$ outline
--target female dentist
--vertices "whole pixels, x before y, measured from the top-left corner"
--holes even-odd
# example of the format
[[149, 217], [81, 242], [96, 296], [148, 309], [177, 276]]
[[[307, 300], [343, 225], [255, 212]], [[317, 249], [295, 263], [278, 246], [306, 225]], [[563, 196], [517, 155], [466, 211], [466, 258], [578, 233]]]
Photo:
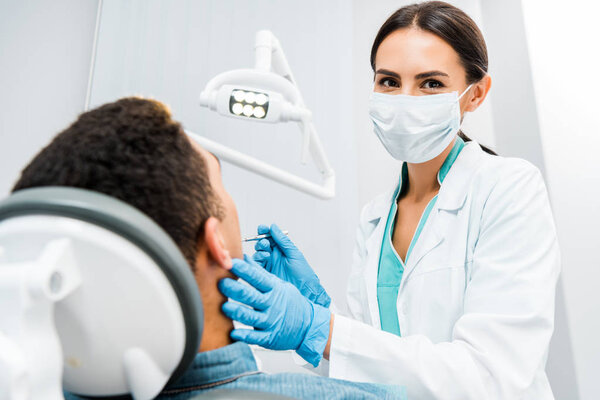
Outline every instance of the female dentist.
[[231, 299], [222, 306], [226, 315], [254, 328], [232, 330], [231, 338], [273, 349], [292, 349], [315, 366], [325, 357], [329, 359], [329, 376], [349, 380], [405, 385], [410, 399], [550, 399], [554, 398], [544, 370], [553, 328], [555, 289], [560, 267], [557, 239], [545, 185], [539, 170], [525, 160], [498, 156], [466, 137], [459, 129], [464, 113], [475, 111], [485, 98], [491, 86], [485, 41], [475, 23], [463, 11], [443, 2], [427, 2], [399, 8], [381, 27], [372, 46], [371, 61], [375, 76], [369, 111], [375, 132], [388, 152], [403, 163], [395, 186], [369, 203], [361, 213], [354, 259], [348, 283], [349, 318], [329, 311], [329, 297], [300, 251], [276, 226], [259, 226], [259, 233], [271, 233], [271, 239], [258, 242], [254, 259], [234, 260], [233, 272], [252, 286], [228, 278], [219, 283], [220, 290]]

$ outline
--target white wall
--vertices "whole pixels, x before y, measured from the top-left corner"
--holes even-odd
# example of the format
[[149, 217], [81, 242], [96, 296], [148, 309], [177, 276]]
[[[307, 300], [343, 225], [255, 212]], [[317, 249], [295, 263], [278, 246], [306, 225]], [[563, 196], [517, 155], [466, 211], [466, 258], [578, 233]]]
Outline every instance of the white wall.
[[[496, 139], [498, 152], [503, 155], [525, 158], [535, 164], [546, 177], [546, 162], [544, 158], [541, 135], [530, 60], [531, 56], [526, 38], [521, 0], [505, 0], [501, 2], [489, 1], [482, 2], [483, 23], [486, 29], [486, 40], [490, 57], [490, 70], [493, 80], [493, 88], [490, 94], [493, 105], [494, 127], [497, 133]], [[562, 277], [557, 284], [555, 323], [555, 329], [550, 345], [550, 350], [546, 370], [556, 399], [579, 399], [569, 325], [568, 315], [566, 311]]]
[[87, 83], [97, 6], [97, 0], [62, 0], [58, 1], [28, 0], [18, 1], [0, 0], [0, 197], [4, 197], [18, 178], [21, 169], [54, 135], [67, 126], [83, 109]]
[[600, 399], [600, 387], [598, 383], [600, 359], [600, 292], [598, 288], [600, 280], [600, 255], [598, 248], [600, 241], [600, 207], [597, 202], [600, 195], [600, 167], [598, 163], [598, 152], [600, 148], [600, 132], [597, 119], [600, 102], [594, 82], [600, 67], [600, 53], [596, 50], [600, 32], [597, 16], [600, 9], [595, 1], [573, 0], [568, 3], [549, 4], [545, 1], [523, 0], [523, 8], [541, 136], [541, 141], [546, 161], [546, 173], [560, 241], [563, 263], [562, 278], [574, 358], [574, 366], [581, 400]]

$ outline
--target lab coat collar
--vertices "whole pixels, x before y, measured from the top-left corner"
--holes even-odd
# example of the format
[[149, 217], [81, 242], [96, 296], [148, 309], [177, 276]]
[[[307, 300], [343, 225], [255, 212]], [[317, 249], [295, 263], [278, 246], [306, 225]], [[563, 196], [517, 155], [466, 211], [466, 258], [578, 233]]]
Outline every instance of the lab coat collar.
[[399, 183], [396, 179], [394, 186], [388, 191], [380, 195], [374, 199], [370, 205], [365, 211], [365, 219], [369, 222], [373, 222], [384, 217], [387, 217], [392, 201], [394, 201], [394, 196], [397, 184]]
[[475, 142], [467, 142], [458, 156], [445, 178], [440, 188], [435, 208], [436, 212], [432, 212], [427, 221], [419, 241], [417, 241], [405, 268], [400, 290], [423, 258], [444, 241], [445, 233], [442, 228], [448, 226], [456, 214], [452, 212], [460, 209], [464, 206], [470, 184], [479, 164], [483, 161], [484, 153], [480, 146]]
[[[406, 265], [401, 284], [401, 288], [424, 256], [438, 246], [444, 239], [444, 234], [438, 229], [440, 224], [445, 224], [447, 218], [451, 218], [455, 213], [438, 212], [442, 210], [457, 210], [463, 207], [471, 181], [479, 164], [483, 161], [484, 152], [476, 142], [471, 141], [466, 143], [444, 180], [441, 186], [436, 205], [427, 221], [420, 238], [417, 242]], [[392, 188], [374, 199], [365, 211], [363, 219], [373, 225], [373, 229], [366, 240], [366, 253], [376, 253], [368, 257], [369, 264], [365, 271], [368, 304], [371, 317], [371, 324], [376, 327], [380, 326], [376, 287], [380, 249], [387, 218], [391, 204], [394, 200], [395, 189], [398, 183], [396, 179]], [[433, 223], [434, 227], [429, 228]]]
[[[476, 169], [477, 164], [481, 162], [484, 152], [476, 141], [468, 141], [465, 145], [447, 174], [442, 185], [441, 185], [436, 204], [436, 209], [451, 210], [459, 210], [464, 204], [470, 182]], [[378, 219], [387, 217], [391, 203], [394, 199], [395, 190], [398, 184], [397, 178], [392, 187], [388, 191], [374, 199], [370, 206], [365, 212], [365, 219], [370, 222], [374, 222]]]
[[440, 188], [436, 204], [436, 208], [440, 210], [448, 210], [448, 211], [461, 209], [464, 205], [470, 184], [478, 165], [483, 159], [484, 153], [479, 144], [473, 141], [467, 142], [449, 171]]

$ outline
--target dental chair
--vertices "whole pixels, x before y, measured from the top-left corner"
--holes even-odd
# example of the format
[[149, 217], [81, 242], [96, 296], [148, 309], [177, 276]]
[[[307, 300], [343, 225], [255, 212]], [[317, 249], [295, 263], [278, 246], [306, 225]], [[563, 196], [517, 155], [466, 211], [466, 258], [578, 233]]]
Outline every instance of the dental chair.
[[[100, 193], [69, 187], [44, 187], [17, 191], [0, 204], [0, 400], [63, 400], [63, 389], [82, 396], [103, 397], [130, 395], [134, 399], [153, 399], [169, 383], [177, 380], [191, 364], [198, 350], [203, 328], [203, 312], [201, 298], [189, 265], [171, 238], [147, 216], [128, 204]], [[265, 393], [226, 390], [205, 393], [197, 398], [284, 398]]]

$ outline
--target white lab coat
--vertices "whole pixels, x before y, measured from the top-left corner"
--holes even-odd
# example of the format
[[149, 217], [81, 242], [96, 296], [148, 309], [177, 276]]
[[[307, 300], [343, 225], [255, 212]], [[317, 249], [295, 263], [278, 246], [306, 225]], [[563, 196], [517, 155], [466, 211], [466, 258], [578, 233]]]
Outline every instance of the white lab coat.
[[555, 292], [560, 266], [559, 248], [546, 188], [539, 170], [525, 160], [488, 155], [474, 142], [468, 142], [456, 160], [440, 188], [438, 199], [407, 262], [398, 293], [397, 306], [401, 337], [380, 330], [376, 285], [382, 238], [395, 187], [375, 199], [363, 209], [357, 236], [357, 246], [348, 286], [348, 304], [351, 318], [336, 315], [330, 353], [329, 376], [346, 380], [406, 385], [409, 399], [527, 399], [544, 400], [554, 398], [545, 373], [549, 342], [553, 331]]

